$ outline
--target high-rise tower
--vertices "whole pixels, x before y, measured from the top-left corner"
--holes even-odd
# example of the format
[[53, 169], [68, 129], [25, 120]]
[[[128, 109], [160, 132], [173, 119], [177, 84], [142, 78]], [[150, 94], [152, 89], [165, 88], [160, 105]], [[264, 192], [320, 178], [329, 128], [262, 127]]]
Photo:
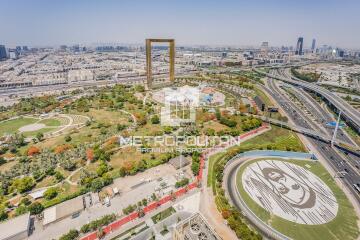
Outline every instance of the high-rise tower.
[[312, 41], [312, 45], [311, 48], [312, 52], [315, 52], [316, 45], [316, 41], [315, 37]]
[[299, 37], [297, 43], [296, 48], [295, 55], [302, 55], [303, 53], [303, 37]]

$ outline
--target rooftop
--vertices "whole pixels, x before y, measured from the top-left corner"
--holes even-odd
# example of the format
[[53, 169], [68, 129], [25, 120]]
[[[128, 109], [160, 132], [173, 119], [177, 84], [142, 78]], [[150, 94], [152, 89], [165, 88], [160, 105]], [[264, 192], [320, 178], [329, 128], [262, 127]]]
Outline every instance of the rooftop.
[[27, 213], [8, 220], [0, 224], [0, 239], [8, 239], [18, 234], [28, 231], [30, 222], [30, 213]]
[[203, 216], [198, 212], [193, 215], [187, 219], [184, 220], [178, 223], [175, 229], [183, 238], [185, 240], [220, 240], [221, 238], [211, 229]]
[[73, 199], [64, 202], [47, 209], [44, 212], [44, 216], [43, 225], [46, 225], [53, 222], [71, 215], [81, 211], [85, 208], [84, 207], [83, 196], [80, 196]]

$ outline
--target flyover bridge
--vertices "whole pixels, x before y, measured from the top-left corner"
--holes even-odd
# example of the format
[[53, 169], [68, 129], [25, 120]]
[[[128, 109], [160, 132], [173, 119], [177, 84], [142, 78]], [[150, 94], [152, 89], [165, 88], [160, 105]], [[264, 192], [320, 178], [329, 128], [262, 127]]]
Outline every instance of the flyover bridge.
[[292, 84], [301, 87], [305, 89], [316, 93], [321, 96], [325, 99], [335, 108], [342, 113], [342, 116], [348, 124], [352, 126], [360, 134], [360, 113], [349, 104], [341, 98], [328, 90], [315, 84], [309, 83], [298, 79], [293, 77], [287, 78], [280, 76], [264, 72], [257, 69], [253, 68], [254, 71], [265, 76]]
[[[256, 115], [257, 118], [259, 118], [265, 122], [271, 123], [271, 124], [286, 128], [310, 137], [321, 140], [322, 141], [327, 143], [331, 143], [332, 137], [325, 134], [320, 133], [316, 131], [298, 126], [296, 126], [292, 124], [274, 119], [262, 116]], [[339, 140], [334, 140], [334, 145], [338, 147], [351, 152], [355, 154], [360, 156], [360, 151], [359, 147], [355, 146], [343, 141]]]

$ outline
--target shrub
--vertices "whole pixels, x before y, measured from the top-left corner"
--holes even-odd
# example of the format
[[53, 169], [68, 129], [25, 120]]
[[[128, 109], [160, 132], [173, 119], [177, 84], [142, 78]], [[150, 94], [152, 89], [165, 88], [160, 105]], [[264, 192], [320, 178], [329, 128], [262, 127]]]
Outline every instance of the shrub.
[[79, 232], [77, 230], [73, 229], [71, 230], [66, 234], [62, 235], [59, 239], [60, 240], [76, 240], [79, 236]]
[[40, 214], [44, 209], [44, 207], [41, 203], [37, 202], [32, 203], [29, 207], [29, 210], [32, 215]]
[[65, 136], [64, 140], [67, 142], [70, 142], [72, 139], [70, 135], [66, 135], [68, 136]]
[[154, 115], [151, 119], [151, 123], [154, 124], [159, 124], [160, 122], [159, 116], [158, 115]]
[[89, 223], [82, 226], [80, 230], [82, 233], [86, 233], [92, 231], [94, 231], [102, 227], [107, 225], [116, 220], [116, 216], [115, 214], [111, 214], [109, 215], [105, 215], [99, 219], [92, 221]]
[[176, 188], [179, 188], [184, 186], [188, 184], [189, 183], [189, 179], [187, 178], [185, 178], [181, 180], [176, 182], [175, 185]]
[[44, 195], [45, 199], [49, 200], [55, 198], [58, 194], [58, 189], [54, 188], [51, 188], [47, 189], [44, 193]]

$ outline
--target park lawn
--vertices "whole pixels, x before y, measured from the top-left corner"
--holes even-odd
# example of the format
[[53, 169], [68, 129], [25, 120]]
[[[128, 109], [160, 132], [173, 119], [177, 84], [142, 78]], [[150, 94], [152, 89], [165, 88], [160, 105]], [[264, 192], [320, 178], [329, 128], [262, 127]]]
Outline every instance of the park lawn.
[[[331, 176], [319, 162], [311, 160], [292, 160], [276, 159], [279, 160], [289, 162], [304, 167], [319, 177], [333, 192], [338, 202], [339, 206], [338, 214], [333, 220], [328, 223], [319, 225], [313, 225], [297, 224], [274, 215], [272, 215], [256, 203], [250, 197], [245, 191], [242, 185], [241, 176], [247, 165], [264, 159], [257, 159], [255, 160], [246, 162], [242, 165], [237, 173], [236, 180], [239, 192], [248, 206], [257, 216], [282, 233], [296, 240], [298, 239], [319, 240], [329, 240], [334, 239], [349, 240], [356, 239], [359, 235], [359, 230], [357, 226], [357, 218], [352, 205]], [[310, 165], [312, 168], [306, 168], [305, 165]]]
[[273, 106], [274, 105], [270, 98], [260, 89], [257, 87], [255, 87], [254, 90], [256, 94], [257, 95], [262, 99], [265, 104], [265, 105], [269, 106]]
[[204, 128], [205, 129], [210, 128], [215, 130], [215, 132], [217, 132], [223, 130], [229, 130], [230, 128], [216, 121], [208, 121], [203, 124]]
[[240, 145], [245, 148], [250, 147], [254, 149], [266, 149], [269, 145], [278, 150], [288, 150], [300, 152], [307, 152], [306, 148], [299, 138], [296, 133], [291, 131], [287, 129], [272, 125], [271, 130], [266, 132], [247, 141]]
[[157, 158], [161, 153], [157, 153], [155, 151], [153, 154], [155, 157], [155, 159], [151, 159], [151, 153], [142, 153], [136, 149], [136, 147], [129, 146], [122, 149], [118, 151], [118, 152], [111, 156], [110, 165], [115, 169], [123, 167], [127, 168], [130, 166], [135, 166], [140, 160], [145, 159], [148, 164], [153, 165], [158, 165]]
[[47, 127], [34, 131], [30, 131], [24, 132], [21, 133], [26, 137], [33, 137], [37, 135], [39, 133], [43, 133], [43, 134], [48, 132], [56, 130], [56, 128], [45, 128]]
[[162, 132], [162, 128], [160, 124], [152, 124], [149, 120], [146, 124], [138, 127], [137, 128], [132, 134], [134, 136], [151, 136], [160, 135], [157, 133]]
[[59, 191], [57, 196], [53, 199], [49, 200], [47, 200], [44, 198], [38, 201], [41, 202], [45, 208], [58, 204], [68, 199], [73, 195], [78, 195], [79, 189], [79, 187], [68, 184], [70, 183], [65, 182], [57, 186]]
[[37, 183], [35, 188], [39, 188], [51, 186], [56, 184], [57, 182], [57, 181], [54, 176], [48, 176], [46, 177], [39, 182]]
[[0, 136], [1, 136], [7, 133], [8, 134], [12, 134], [18, 131], [19, 128], [26, 125], [32, 124], [38, 121], [38, 119], [32, 118], [21, 117], [16, 119], [1, 122], [0, 125]]
[[61, 122], [59, 120], [51, 118], [47, 118], [49, 119], [44, 119], [39, 121], [38, 123], [41, 123], [46, 125], [47, 126], [52, 126], [52, 127], [56, 126], [60, 126], [61, 124]]
[[98, 109], [90, 108], [89, 112], [81, 113], [77, 113], [79, 114], [86, 115], [90, 117], [96, 121], [96, 122], [101, 123], [112, 125], [117, 124], [125, 124], [129, 125], [128, 120], [130, 117], [130, 115], [128, 115], [119, 111], [113, 110], [115, 111], [111, 111], [103, 109]]
[[42, 141], [36, 144], [37, 147], [44, 148], [54, 148], [57, 146], [64, 144], [78, 144], [82, 143], [91, 142], [100, 134], [100, 130], [98, 129], [92, 129], [91, 127], [87, 126], [80, 129], [76, 130], [76, 132], [70, 135], [72, 139], [70, 142], [66, 142], [65, 139], [66, 134], [63, 134], [59, 136], [49, 138]]

